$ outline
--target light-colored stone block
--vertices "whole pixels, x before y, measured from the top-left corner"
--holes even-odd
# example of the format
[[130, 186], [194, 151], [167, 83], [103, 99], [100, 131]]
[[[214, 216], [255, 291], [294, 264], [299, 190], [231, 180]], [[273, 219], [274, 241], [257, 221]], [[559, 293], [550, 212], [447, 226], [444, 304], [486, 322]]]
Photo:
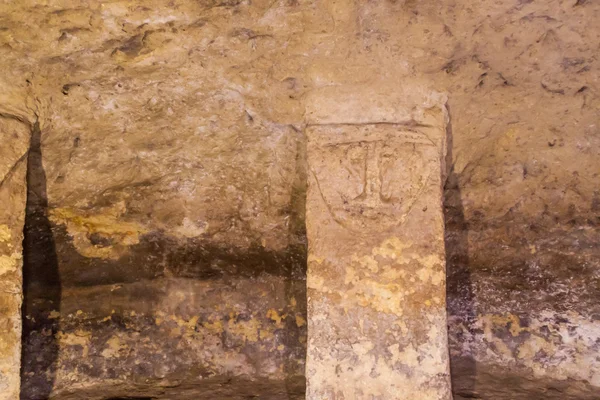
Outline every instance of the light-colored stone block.
[[329, 88], [310, 96], [307, 104], [309, 179], [306, 222], [309, 243], [308, 288], [309, 333], [307, 360], [307, 400], [370, 399], [451, 400], [446, 324], [444, 227], [442, 195], [447, 116], [444, 96], [421, 89], [406, 89], [390, 94], [381, 88]]

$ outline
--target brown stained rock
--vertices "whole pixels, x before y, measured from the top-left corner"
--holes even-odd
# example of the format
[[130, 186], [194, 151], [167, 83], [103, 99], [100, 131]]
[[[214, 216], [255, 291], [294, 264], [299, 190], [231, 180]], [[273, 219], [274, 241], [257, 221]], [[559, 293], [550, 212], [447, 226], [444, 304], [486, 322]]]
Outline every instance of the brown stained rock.
[[[444, 227], [442, 209], [442, 168], [445, 150], [447, 116], [443, 96], [412, 88], [392, 94], [380, 86], [370, 88], [358, 87], [318, 91], [310, 97], [317, 103], [308, 106], [309, 119], [307, 128], [309, 171], [306, 220], [309, 245], [309, 261], [307, 275], [309, 336], [307, 354], [307, 399], [451, 399], [446, 327], [445, 292]], [[410, 104], [411, 97], [422, 100]]]
[[27, 124], [22, 122], [12, 114], [4, 114], [0, 119], [0, 281], [0, 400], [13, 400], [18, 398], [20, 384], [21, 328], [22, 264], [22, 251], [23, 229], [25, 215], [27, 150], [29, 142], [30, 130]]
[[[552, 0], [541, 2], [504, 0], [458, 1], [268, 1], [126, 0], [97, 2], [50, 0], [45, 2], [23, 0], [0, 3], [0, 113], [24, 120], [23, 108], [13, 104], [26, 99], [41, 119], [50, 216], [55, 227], [58, 265], [65, 284], [108, 285], [158, 278], [222, 279], [234, 271], [252, 279], [263, 273], [286, 271], [285, 253], [303, 243], [304, 152], [306, 144], [301, 129], [306, 95], [316, 87], [338, 87], [384, 79], [390, 88], [426, 76], [428, 85], [449, 94], [448, 108], [452, 118], [452, 184], [447, 187], [448, 288], [452, 358], [471, 358], [470, 367], [455, 373], [457, 379], [482, 375], [484, 364], [497, 365], [531, 378], [533, 374], [548, 380], [588, 382], [596, 391], [600, 384], [598, 264], [600, 130], [598, 121], [600, 61], [598, 57], [600, 2]], [[22, 155], [3, 140], [0, 144], [0, 165], [14, 165], [9, 155]], [[465, 396], [500, 399], [489, 378], [488, 391], [461, 390]], [[516, 398], [509, 388], [502, 387], [505, 398]], [[235, 254], [222, 256], [232, 246]]]
[[[65, 288], [59, 313], [46, 304], [26, 322], [25, 328], [30, 332], [23, 343], [23, 351], [27, 356], [23, 365], [24, 375], [22, 394], [31, 399], [41, 398], [44, 391], [58, 398], [68, 398], [71, 393], [86, 398], [85, 392], [111, 384], [103, 390], [115, 397], [126, 394], [125, 388], [141, 393], [144, 388], [159, 390], [167, 386], [181, 391], [187, 385], [197, 385], [200, 392], [214, 390], [209, 383], [213, 380], [225, 380], [233, 388], [246, 381], [255, 381], [258, 394], [268, 394], [267, 388], [261, 388], [259, 382], [272, 382], [271, 389], [286, 389], [290, 397], [303, 395], [304, 350], [306, 341], [305, 304], [303, 282], [295, 287], [281, 277], [265, 276], [255, 281], [243, 278], [226, 281], [198, 280], [177, 278], [148, 280], [117, 285], [102, 285]], [[48, 373], [42, 367], [52, 355], [42, 351], [52, 340], [44, 331], [50, 320], [61, 322], [55, 336], [61, 351], [53, 362], [55, 369], [53, 382], [44, 382], [39, 378]]]

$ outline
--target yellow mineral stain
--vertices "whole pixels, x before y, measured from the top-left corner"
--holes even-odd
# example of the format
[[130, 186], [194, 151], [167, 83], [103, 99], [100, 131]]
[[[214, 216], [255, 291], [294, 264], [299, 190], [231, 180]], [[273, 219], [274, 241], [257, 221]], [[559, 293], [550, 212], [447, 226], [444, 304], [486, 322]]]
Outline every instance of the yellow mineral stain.
[[12, 237], [10, 228], [6, 225], [4, 224], [0, 224], [0, 243], [10, 241]]
[[[479, 315], [478, 319], [481, 323], [483, 328], [485, 340], [493, 344], [494, 351], [490, 348], [487, 349], [488, 356], [493, 357], [500, 357], [500, 359], [514, 359], [513, 353], [509, 346], [502, 339], [493, 334], [496, 329], [506, 329], [510, 325], [510, 332], [513, 337], [518, 336], [520, 332], [527, 330], [519, 325], [519, 319], [517, 316], [510, 314], [496, 315], [498, 314], [486, 314], [484, 315]], [[524, 354], [528, 354], [528, 351], [524, 349]]]
[[542, 338], [534, 335], [520, 345], [517, 351], [517, 357], [522, 360], [532, 360], [536, 355], [540, 351], [544, 351], [548, 354], [553, 354], [556, 350], [555, 346]]
[[401, 258], [403, 250], [412, 246], [412, 243], [408, 242], [402, 242], [399, 238], [395, 237], [391, 237], [383, 241], [381, 245], [373, 249], [372, 253], [374, 256], [378, 255], [395, 260]]
[[232, 320], [229, 320], [227, 326], [227, 330], [231, 333], [241, 337], [250, 342], [257, 342], [259, 338], [260, 323], [255, 317], [247, 321], [242, 321], [236, 322]]
[[189, 319], [189, 320], [182, 318], [179, 317], [175, 315], [171, 315], [170, 318], [173, 321], [180, 327], [185, 327], [189, 329], [193, 329], [196, 327], [199, 317], [195, 316]]
[[107, 347], [102, 351], [101, 355], [106, 358], [111, 358], [118, 357], [120, 351], [127, 348], [127, 346], [121, 343], [119, 338], [116, 336], [112, 336], [106, 343]]
[[352, 266], [349, 266], [345, 268], [345, 272], [344, 284], [347, 285], [354, 285], [358, 283], [360, 279], [356, 271]]
[[379, 266], [376, 260], [371, 256], [367, 256], [359, 257], [356, 254], [352, 255], [351, 260], [353, 263], [357, 263], [363, 269], [367, 269], [373, 273], [377, 273], [379, 269]]
[[431, 271], [427, 268], [422, 268], [417, 271], [417, 275], [420, 280], [424, 282], [426, 282], [430, 279], [431, 275]]
[[491, 327], [494, 326], [505, 327], [510, 324], [510, 332], [513, 337], [518, 336], [522, 332], [528, 329], [521, 327], [520, 321], [519, 317], [513, 314], [495, 315], [497, 314], [489, 314], [484, 317], [489, 323], [487, 324]]
[[323, 277], [316, 275], [312, 274], [314, 275], [308, 275], [307, 278], [307, 288], [313, 289], [320, 292], [324, 292], [328, 293], [333, 291], [325, 284], [325, 280]]
[[70, 346], [81, 346], [83, 350], [83, 357], [87, 357], [89, 353], [89, 346], [92, 335], [92, 331], [79, 330], [74, 331], [76, 332], [67, 333], [60, 331], [55, 335], [58, 341], [59, 347]]
[[205, 322], [201, 325], [210, 332], [216, 334], [220, 334], [222, 333], [224, 329], [223, 323], [221, 320], [217, 320], [213, 322]]
[[499, 137], [497, 144], [498, 148], [502, 148], [506, 151], [507, 150], [511, 147], [512, 143], [514, 142], [518, 132], [518, 129], [514, 128], [509, 128], [504, 134]]
[[443, 264], [443, 260], [441, 259], [439, 255], [433, 254], [422, 257], [415, 257], [420, 263], [426, 267], [431, 268], [433, 268], [437, 266], [441, 266]]
[[7, 273], [13, 272], [17, 271], [18, 263], [19, 258], [20, 260], [20, 256], [14, 254], [10, 256], [4, 255], [0, 255], [0, 275]]
[[197, 325], [199, 318], [198, 316], [194, 316], [189, 320], [187, 324], [188, 328], [193, 329]]
[[354, 287], [343, 294], [344, 303], [341, 305], [348, 308], [354, 308], [357, 304], [363, 307], [368, 307], [384, 313], [399, 315], [403, 315], [403, 310], [401, 306], [403, 296], [399, 285], [395, 284], [385, 284], [372, 280], [365, 279], [361, 281], [361, 284]]
[[296, 324], [298, 327], [302, 327], [302, 326], [306, 325], [306, 321], [302, 316], [298, 315], [296, 315], [295, 320], [296, 320]]
[[[73, 243], [78, 252], [86, 257], [99, 258], [118, 258], [120, 253], [114, 248], [117, 246], [130, 246], [139, 243], [139, 235], [146, 233], [147, 229], [140, 224], [134, 222], [122, 221], [121, 216], [126, 211], [125, 202], [119, 202], [111, 207], [103, 210], [103, 213], [85, 215], [80, 211], [67, 208], [57, 208], [50, 210], [50, 220], [55, 223], [65, 225], [69, 234], [73, 239]], [[112, 242], [112, 246], [99, 247], [92, 244], [88, 237], [95, 232], [109, 237]]]
[[274, 337], [274, 333], [269, 330], [268, 330], [263, 329], [259, 330], [259, 338], [262, 340], [271, 339]]
[[323, 264], [324, 260], [325, 259], [317, 257], [314, 255], [310, 254], [309, 253], [307, 262], [310, 264], [310, 263]]
[[267, 312], [266, 316], [270, 319], [276, 323], [277, 327], [283, 327], [282, 320], [286, 318], [286, 314], [281, 315], [274, 309], [269, 309]]

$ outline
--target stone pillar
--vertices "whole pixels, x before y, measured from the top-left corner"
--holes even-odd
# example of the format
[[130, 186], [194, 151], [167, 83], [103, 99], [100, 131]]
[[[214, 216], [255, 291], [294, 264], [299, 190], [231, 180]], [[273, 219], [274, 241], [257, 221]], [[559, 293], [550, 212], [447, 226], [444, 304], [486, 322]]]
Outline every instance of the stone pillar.
[[0, 400], [15, 400], [19, 398], [20, 380], [21, 320], [22, 285], [22, 247], [27, 187], [26, 183], [27, 155], [30, 131], [28, 125], [10, 117], [1, 116], [0, 121]]
[[394, 399], [417, 400], [452, 399], [450, 381], [446, 325], [444, 223], [442, 203], [447, 115], [444, 96], [418, 88], [407, 88], [391, 93], [385, 88], [326, 87], [309, 95], [307, 105], [307, 123], [309, 178], [306, 221], [309, 246], [307, 285], [308, 294], [307, 400], [390, 400]]

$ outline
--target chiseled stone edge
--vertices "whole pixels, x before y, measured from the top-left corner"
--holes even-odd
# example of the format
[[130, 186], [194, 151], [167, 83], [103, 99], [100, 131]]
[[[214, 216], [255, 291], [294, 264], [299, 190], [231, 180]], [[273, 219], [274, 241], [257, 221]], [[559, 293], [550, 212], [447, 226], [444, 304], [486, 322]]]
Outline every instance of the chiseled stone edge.
[[329, 124], [363, 124], [386, 123], [425, 125], [444, 128], [448, 121], [448, 117], [445, 106], [447, 99], [446, 95], [421, 86], [411, 85], [404, 85], [400, 87], [392, 87], [382, 83], [374, 85], [358, 85], [328, 86], [313, 90], [307, 95], [305, 103], [305, 120], [308, 125]]
[[433, 90], [424, 85], [405, 83], [398, 87], [385, 82], [367, 85], [349, 85], [327, 86], [316, 89], [308, 93], [305, 99], [305, 125], [332, 125], [393, 124], [404, 125], [408, 128], [419, 128], [420, 132], [425, 134], [439, 148], [441, 162], [442, 182], [446, 182], [447, 174], [447, 165], [446, 161], [448, 142], [449, 138], [447, 132], [450, 121], [447, 105], [448, 98], [447, 94]]

